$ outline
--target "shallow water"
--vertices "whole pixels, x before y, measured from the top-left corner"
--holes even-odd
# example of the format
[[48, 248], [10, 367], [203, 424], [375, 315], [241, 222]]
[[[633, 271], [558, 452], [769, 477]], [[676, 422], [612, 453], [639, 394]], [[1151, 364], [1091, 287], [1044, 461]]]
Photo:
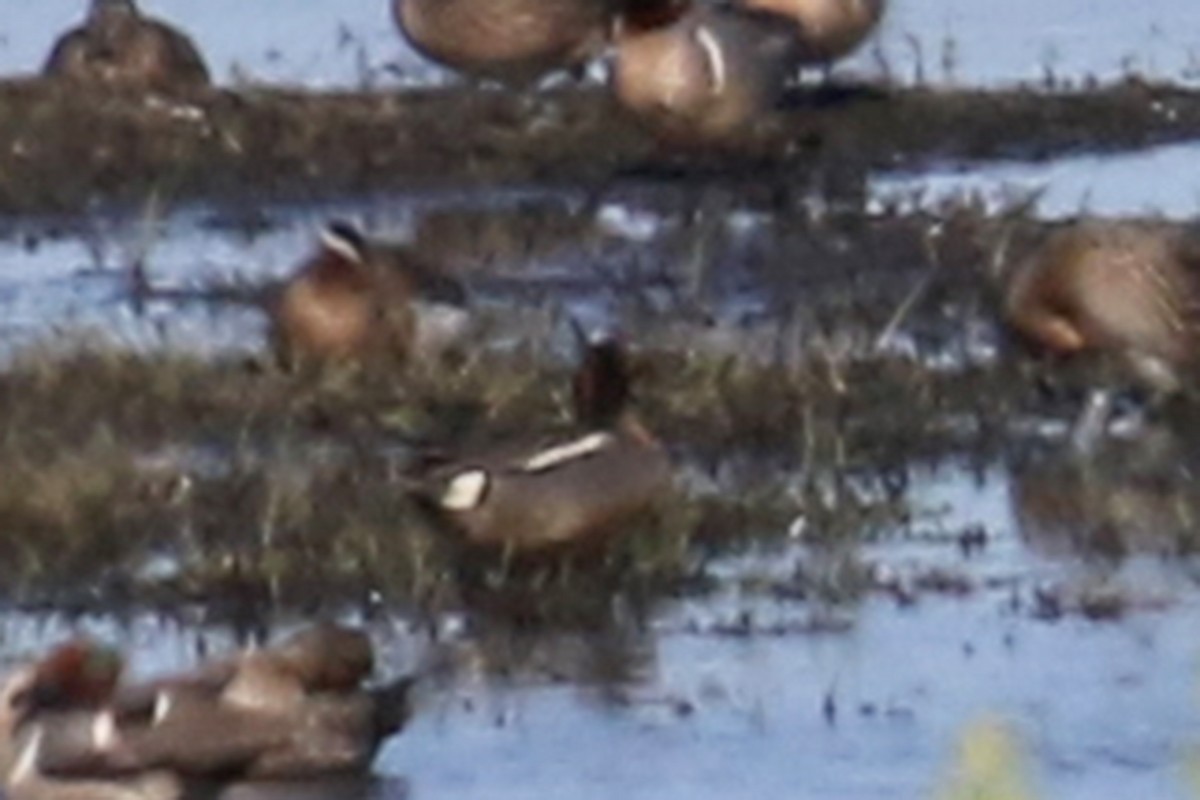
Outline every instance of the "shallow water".
[[1059, 219], [1088, 214], [1103, 216], [1143, 216], [1179, 220], [1193, 219], [1200, 210], [1200, 186], [1190, 172], [1200, 155], [1200, 145], [1191, 142], [1120, 154], [1079, 154], [1036, 163], [988, 164], [973, 170], [957, 169], [933, 170], [917, 175], [880, 175], [872, 181], [873, 204], [898, 199], [900, 208], [933, 207], [952, 198], [980, 198], [990, 210], [1001, 210], [1032, 197], [1036, 199], [1031, 211], [1041, 219]]
[[[1027, 550], [1017, 532], [1006, 470], [988, 469], [980, 480], [951, 466], [914, 474], [913, 502], [931, 514], [926, 521], [864, 549], [859, 557], [899, 574], [929, 566], [962, 571], [976, 588], [964, 594], [923, 594], [910, 606], [879, 594], [833, 611], [849, 624], [815, 629], [812, 620], [832, 612], [816, 602], [778, 599], [746, 587], [709, 600], [675, 602], [657, 610], [644, 630], [615, 645], [603, 635], [551, 633], [524, 639], [508, 677], [489, 672], [487, 658], [464, 659], [455, 679], [424, 691], [411, 727], [384, 747], [375, 768], [382, 779], [394, 779], [370, 796], [445, 798], [591, 797], [722, 798], [753, 793], [861, 798], [928, 797], [951, 768], [961, 737], [980, 720], [1002, 719], [1027, 754], [1027, 777], [1039, 798], [1192, 797], [1185, 776], [1197, 744], [1196, 668], [1200, 658], [1200, 593], [1176, 566], [1160, 562], [1127, 564], [1120, 579], [1171, 598], [1169, 603], [1102, 623], [1071, 616], [1052, 621], [1039, 618], [1030, 600], [1038, 585], [1082, 579], [1089, 571], [1072, 559], [1043, 559]], [[0, 639], [9, 658], [82, 628], [128, 647], [141, 674], [189, 665], [201, 649], [216, 654], [234, 645], [229, 630], [206, 625], [202, 611], [187, 622], [136, 616], [122, 620], [9, 614], [0, 620]], [[385, 673], [410, 670], [432, 646], [400, 621], [377, 620], [367, 624], [381, 650]], [[780, 565], [810, 563], [819, 556], [799, 541], [778, 552], [734, 559], [725, 567], [730, 574], [785, 574]], [[985, 523], [990, 543], [969, 558], [939, 532]], [[464, 628], [450, 623], [440, 647], [468, 653], [483, 644]], [[548, 682], [533, 663], [551, 666], [563, 679]]]
[[[1028, 755], [1028, 778], [1038, 798], [1194, 797], [1199, 726], [1200, 596], [1187, 561], [1140, 556], [1116, 568], [1087, 563], [1022, 529], [1021, 494], [1004, 463], [981, 470], [953, 465], [914, 471], [909, 497], [918, 520], [848, 554], [826, 554], [802, 540], [714, 564], [728, 585], [717, 597], [670, 602], [615, 637], [549, 633], [511, 648], [526, 658], [505, 678], [488, 661], [482, 633], [446, 619], [444, 647], [470, 655], [449, 684], [429, 691], [410, 729], [387, 746], [376, 765], [381, 776], [399, 779], [374, 790], [377, 797], [738, 797], [751, 795], [872, 798], [930, 797], [950, 769], [964, 733], [980, 719], [1004, 719]], [[534, 251], [449, 238], [446, 251], [483, 305], [507, 316], [534, 305], [665, 317], [685, 305], [663, 278], [694, 279], [717, 324], [675, 332], [680, 340], [747, 351], [760, 331], [770, 340], [792, 309], [774, 296], [798, 287], [754, 266], [784, 245], [769, 213], [715, 190], [710, 208], [680, 187], [629, 183], [598, 200], [582, 191], [503, 186], [486, 193], [425, 192], [349, 199], [320, 206], [182, 207], [165, 213], [97, 211], [87, 218], [6, 220], [0, 246], [0, 353], [60, 330], [101, 332], [131, 346], [249, 354], [261, 352], [265, 318], [260, 308], [202, 301], [211, 285], [256, 285], [286, 276], [310, 249], [316, 228], [332, 215], [356, 218], [371, 232], [401, 238], [419, 236], [425, 215], [436, 211], [542, 209], [580, 218], [579, 230]], [[895, 0], [879, 42], [845, 68], [874, 76], [886, 67], [901, 82], [921, 81], [985, 86], [1120, 78], [1132, 73], [1196, 84], [1200, 75], [1192, 34], [1200, 20], [1194, 0], [1072, 0], [969, 4], [956, 0]], [[145, 0], [146, 10], [171, 18], [194, 34], [225, 84], [244, 79], [328, 87], [441, 79], [407, 50], [392, 28], [385, 4], [307, 0], [278, 14], [279, 4]], [[870, 178], [868, 214], [897, 196], [927, 208], [954, 194], [979, 193], [996, 209], [1018, 195], [1037, 192], [1036, 216], [1158, 214], [1179, 219], [1194, 215], [1199, 199], [1193, 143], [1116, 156], [1079, 155], [1036, 164], [1006, 164]], [[79, 618], [16, 612], [0, 615], [0, 653], [8, 660], [82, 627], [126, 645], [143, 672], [171, 669], [232, 646], [237, 637], [200, 607], [187, 620]], [[832, 607], [763, 590], [793, 581], [797, 569], [839, 556], [872, 565], [903, 589]], [[77, 0], [43, 0], [0, 22], [0, 70], [35, 71], [55, 32], [79, 14]], [[1046, 588], [1088, 586], [1113, 580], [1131, 605], [1111, 620], [1046, 607]], [[402, 619], [368, 623], [390, 674], [410, 669], [436, 649]], [[139, 309], [131, 300], [128, 267], [148, 240], [147, 277], [160, 296]], [[992, 316], [979, 309], [951, 319], [956, 339], [979, 325], [986, 351]], [[975, 524], [987, 529], [987, 547], [967, 557], [956, 535]], [[832, 216], [830, 199], [814, 195], [792, 212]], [[946, 577], [940, 590], [908, 590], [932, 571]], [[890, 278], [903, 296], [920, 277], [900, 269]], [[706, 215], [715, 222], [685, 230], [684, 218]], [[858, 281], [860, 291], [876, 291], [882, 280]], [[1157, 496], [1133, 493], [1130, 503], [1154, 503]]]

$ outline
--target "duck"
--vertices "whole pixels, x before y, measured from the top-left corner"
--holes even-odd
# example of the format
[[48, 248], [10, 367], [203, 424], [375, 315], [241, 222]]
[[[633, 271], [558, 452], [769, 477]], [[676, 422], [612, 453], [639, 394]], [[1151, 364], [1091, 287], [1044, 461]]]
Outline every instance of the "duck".
[[[1200, 241], [1192, 231], [1158, 222], [1081, 219], [1058, 228], [1013, 269], [1004, 289], [1003, 316], [1009, 328], [1031, 349], [1059, 360], [1093, 357], [1116, 367], [1110, 379], [1148, 392], [1152, 406], [1186, 393], [1190, 386], [1189, 375], [1195, 359], [1200, 307]], [[1084, 452], [1093, 449], [1113, 414], [1113, 385], [1093, 387], [1070, 436], [1073, 446]]]
[[827, 66], [849, 55], [859, 48], [877, 27], [885, 11], [885, 0], [740, 0], [746, 7], [773, 12], [793, 20], [802, 44], [800, 64]]
[[3, 710], [3, 762], [11, 766], [21, 745], [34, 727], [43, 731], [43, 741], [37, 747], [42, 765], [68, 771], [86, 767], [100, 760], [98, 754], [106, 748], [101, 744], [111, 740], [112, 720], [103, 716], [123, 668], [123, 661], [116, 651], [79, 637], [57, 645], [40, 659], [14, 671], [7, 682]]
[[154, 704], [164, 702], [165, 695], [186, 694], [215, 700], [223, 696], [246, 707], [281, 708], [299, 702], [311, 692], [351, 692], [369, 677], [374, 667], [373, 649], [368, 637], [357, 629], [326, 622], [307, 626], [264, 648], [239, 652], [224, 658], [212, 659], [188, 671], [119, 687], [114, 693], [113, 706], [124, 717], [154, 712]]
[[565, 440], [550, 442], [509, 442], [432, 468], [420, 484], [421, 499], [471, 545], [500, 550], [508, 554], [535, 553], [601, 545], [620, 533], [627, 523], [650, 510], [672, 484], [672, 469], [667, 450], [628, 407], [629, 381], [627, 358], [619, 338], [605, 335], [590, 339], [572, 383], [577, 432]]
[[[153, 697], [151, 718], [142, 722], [126, 721], [120, 728], [121, 743], [142, 770], [166, 770], [192, 780], [248, 781], [287, 780], [366, 772], [383, 740], [403, 729], [410, 713], [410, 693], [415, 681], [410, 675], [375, 688], [362, 685], [375, 666], [369, 638], [361, 631], [327, 623], [299, 632], [275, 645], [221, 661], [222, 669], [205, 673], [201, 681], [191, 674], [154, 681], [147, 687], [131, 687], [123, 711], [144, 707], [146, 697]], [[213, 676], [224, 670], [228, 680], [212, 682]]]
[[0, 753], [6, 796], [12, 800], [174, 800], [182, 795], [181, 785], [169, 773], [141, 771], [123, 751], [115, 717], [108, 705], [124, 662], [115, 651], [80, 638], [55, 647], [40, 660], [19, 666], [6, 678], [0, 692]]
[[54, 45], [43, 67], [46, 76], [95, 85], [164, 91], [195, 89], [210, 85], [209, 72], [197, 47], [187, 35], [165, 22], [145, 16], [139, 10], [134, 0], [93, 0], [83, 24], [62, 35]]
[[321, 230], [317, 249], [278, 290], [269, 304], [271, 321], [270, 338], [279, 362], [287, 367], [309, 364], [343, 363], [381, 357], [403, 362], [414, 354], [433, 359], [457, 343], [470, 327], [464, 288], [455, 278], [424, 263], [413, 251], [399, 246], [387, 247], [368, 239], [354, 224], [335, 219]]
[[1072, 356], [1088, 352], [1115, 355], [1139, 384], [1157, 393], [1170, 394], [1183, 389], [1187, 372], [1197, 350], [1197, 313], [1200, 309], [1200, 240], [1185, 230], [1154, 222], [1082, 220], [1053, 231], [1035, 252], [1017, 266], [1005, 291], [1004, 316], [1009, 326], [1027, 343], [1054, 356]]
[[749, 132], [772, 113], [783, 96], [786, 79], [795, 66], [800, 42], [790, 21], [776, 13], [728, 5], [691, 5], [667, 3], [633, 9], [620, 19], [614, 38], [611, 77], [612, 90], [620, 106], [666, 140], [704, 144], [729, 141]]
[[602, 52], [607, 43], [616, 0], [392, 0], [393, 18], [401, 33], [416, 51], [435, 62], [474, 77], [499, 81], [506, 84], [527, 85], [554, 71], [577, 69]]

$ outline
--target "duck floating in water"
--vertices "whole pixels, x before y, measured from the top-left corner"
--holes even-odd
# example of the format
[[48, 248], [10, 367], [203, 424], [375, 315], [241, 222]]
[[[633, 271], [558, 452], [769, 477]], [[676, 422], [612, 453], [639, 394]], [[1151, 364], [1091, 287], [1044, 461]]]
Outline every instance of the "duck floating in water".
[[455, 279], [426, 265], [409, 249], [369, 241], [355, 226], [340, 220], [329, 224], [321, 233], [318, 249], [283, 286], [272, 307], [272, 338], [278, 357], [287, 365], [352, 361], [383, 357], [402, 361], [413, 355], [433, 356], [451, 346], [464, 335], [469, 323], [463, 287]]
[[84, 83], [115, 87], [166, 91], [207, 86], [210, 82], [209, 73], [197, 48], [189, 37], [164, 22], [142, 15], [133, 0], [92, 0], [89, 12], [83, 24], [60, 37], [52, 49], [43, 70], [46, 75]]
[[6, 795], [11, 800], [174, 800], [182, 795], [181, 783], [168, 773], [142, 770], [123, 748], [110, 702], [123, 665], [117, 653], [82, 638], [57, 647], [39, 661], [19, 667], [8, 676], [0, 692], [0, 751]]
[[401, 32], [416, 50], [433, 61], [469, 75], [518, 84], [529, 84], [551, 71], [575, 69], [599, 54], [606, 45], [616, 0], [392, 0], [393, 17]]
[[624, 350], [615, 338], [603, 338], [589, 343], [573, 384], [578, 434], [560, 442], [512, 442], [432, 470], [425, 491], [434, 509], [465, 535], [467, 542], [519, 552], [539, 551], [557, 547], [602, 543], [643, 512], [647, 512], [671, 485], [672, 468], [665, 448], [628, 407], [629, 379]]
[[414, 680], [406, 677], [375, 689], [362, 686], [375, 664], [370, 641], [363, 632], [335, 625], [323, 625], [303, 630], [277, 644], [221, 662], [229, 680], [211, 684], [212, 671], [198, 680], [191, 674], [152, 683], [149, 692], [132, 686], [124, 711], [137, 707], [151, 693], [154, 709], [148, 723], [123, 725], [121, 732], [124, 745], [142, 767], [165, 769], [187, 777], [241, 780], [292, 779], [367, 771], [382, 740], [402, 730], [410, 714], [409, 696]]
[[13, 798], [148, 798], [170, 800], [190, 785], [247, 781], [301, 779], [366, 773], [382, 740], [401, 730], [408, 718], [411, 677], [370, 689], [362, 684], [373, 669], [373, 650], [364, 633], [337, 625], [317, 625], [271, 646], [207, 664], [195, 671], [114, 689], [115, 681], [94, 679], [87, 664], [97, 650], [89, 644], [86, 658], [65, 658], [61, 647], [36, 664], [19, 669], [7, 681], [0, 710], [8, 791]]
[[796, 64], [799, 42], [792, 22], [776, 14], [725, 5], [687, 5], [669, 2], [630, 11], [621, 20], [616, 34], [611, 78], [614, 94], [623, 107], [654, 130], [673, 141], [703, 144], [728, 140], [748, 132], [773, 113], [783, 94], [785, 81]]

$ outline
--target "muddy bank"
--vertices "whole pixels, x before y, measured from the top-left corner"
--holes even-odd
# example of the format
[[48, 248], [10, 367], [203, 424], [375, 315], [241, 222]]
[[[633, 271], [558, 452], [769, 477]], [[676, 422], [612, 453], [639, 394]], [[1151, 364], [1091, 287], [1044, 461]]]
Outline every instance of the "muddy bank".
[[618, 112], [604, 91], [566, 90], [523, 96], [500, 91], [418, 90], [393, 93], [306, 93], [261, 89], [221, 92], [174, 99], [86, 94], [34, 80], [0, 84], [0, 212], [26, 212], [75, 209], [98, 197], [140, 202], [153, 190], [171, 199], [226, 198], [248, 204], [266, 198], [307, 199], [417, 185], [454, 186], [528, 182], [602, 185], [621, 175], [777, 177], [788, 183], [811, 176], [852, 174], [871, 169], [915, 169], [935, 161], [998, 158], [1041, 158], [1066, 151], [1126, 149], [1188, 138], [1200, 134], [1200, 92], [1133, 82], [1076, 93], [892, 90], [869, 88], [796, 92], [780, 115], [745, 140], [717, 150], [670, 151]]

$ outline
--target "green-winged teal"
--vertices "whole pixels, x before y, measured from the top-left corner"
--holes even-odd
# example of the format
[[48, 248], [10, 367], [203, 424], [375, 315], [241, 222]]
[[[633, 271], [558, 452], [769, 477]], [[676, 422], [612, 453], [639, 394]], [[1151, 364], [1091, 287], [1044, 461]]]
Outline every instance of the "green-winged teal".
[[613, 14], [614, 0], [392, 0], [393, 16], [400, 30], [416, 50], [432, 60], [467, 74], [515, 83], [528, 83], [551, 71], [577, 67], [601, 52], [606, 44]]
[[163, 22], [141, 15], [133, 0], [92, 0], [89, 12], [83, 24], [60, 37], [50, 53], [43, 70], [46, 75], [87, 83], [143, 89], [168, 90], [209, 85], [209, 73], [195, 45], [186, 35]]
[[672, 470], [666, 450], [627, 407], [629, 389], [626, 362], [622, 347], [615, 339], [608, 338], [589, 344], [574, 382], [574, 402], [579, 431], [573, 438], [551, 444], [512, 442], [431, 470], [425, 490], [434, 509], [463, 533], [470, 543], [518, 552], [599, 543], [621, 530], [621, 526], [648, 509], [670, 488]]
[[686, 6], [666, 4], [646, 13], [632, 11], [623, 17], [617, 27], [611, 79], [615, 95], [624, 108], [673, 141], [706, 143], [728, 139], [746, 133], [772, 114], [782, 96], [785, 80], [796, 64], [798, 42], [793, 25], [783, 17], [772, 13], [728, 6]]
[[800, 52], [803, 63], [826, 65], [849, 54], [863, 43], [879, 23], [884, 11], [884, 0], [741, 0], [745, 6], [773, 12], [792, 19], [796, 24], [802, 44]]
[[180, 786], [172, 776], [159, 772], [143, 772], [123, 749], [114, 714], [108, 706], [123, 663], [115, 652], [84, 640], [76, 640], [57, 647], [39, 661], [18, 668], [8, 676], [0, 693], [0, 739], [6, 796], [14, 800], [171, 800], [180, 796]]
[[1004, 313], [1010, 325], [1031, 343], [1059, 356], [1090, 352], [1115, 355], [1147, 386], [1164, 395], [1180, 389], [1196, 355], [1198, 313], [1200, 309], [1200, 245], [1192, 235], [1164, 224], [1089, 220], [1055, 230], [1035, 253], [1018, 266], [1007, 289]]
[[464, 290], [456, 280], [426, 265], [409, 249], [372, 242], [351, 224], [336, 221], [322, 231], [318, 251], [301, 265], [295, 276], [283, 286], [272, 308], [272, 340], [283, 363], [347, 361], [382, 356], [403, 360], [411, 355], [434, 355], [461, 338], [468, 325]]

